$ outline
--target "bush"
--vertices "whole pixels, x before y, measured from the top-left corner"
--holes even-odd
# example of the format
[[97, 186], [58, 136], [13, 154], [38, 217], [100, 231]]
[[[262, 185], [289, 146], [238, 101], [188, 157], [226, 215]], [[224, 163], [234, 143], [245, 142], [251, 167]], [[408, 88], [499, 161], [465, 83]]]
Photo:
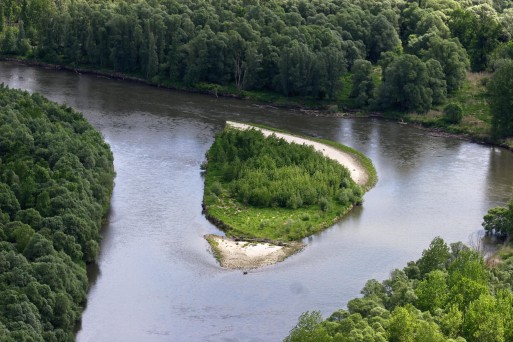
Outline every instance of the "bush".
[[210, 189], [211, 193], [212, 193], [217, 196], [220, 196], [222, 194], [223, 190], [223, 188], [221, 184], [217, 181], [216, 181], [211, 185]]
[[460, 104], [452, 103], [450, 103], [444, 107], [443, 114], [444, 114], [444, 118], [447, 122], [452, 124], [456, 124], [460, 123], [463, 117], [463, 110]]

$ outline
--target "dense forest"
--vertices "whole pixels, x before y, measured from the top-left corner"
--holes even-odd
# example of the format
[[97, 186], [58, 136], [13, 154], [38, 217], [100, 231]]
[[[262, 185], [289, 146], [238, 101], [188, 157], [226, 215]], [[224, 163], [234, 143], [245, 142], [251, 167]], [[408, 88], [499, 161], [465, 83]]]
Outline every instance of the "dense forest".
[[0, 341], [74, 341], [73, 329], [82, 312], [88, 286], [85, 264], [95, 261], [98, 255], [101, 223], [108, 210], [114, 175], [112, 153], [100, 134], [78, 113], [68, 107], [51, 103], [40, 95], [9, 89], [1, 85], [0, 90]]
[[435, 238], [419, 260], [409, 262], [405, 268], [394, 270], [388, 279], [381, 282], [369, 280], [361, 291], [362, 297], [350, 300], [347, 304], [347, 310], [342, 309], [335, 312], [325, 321], [317, 311], [304, 313], [285, 341], [402, 341], [477, 341], [496, 342], [513, 340], [513, 258], [511, 252], [501, 263], [491, 267], [487, 267], [480, 253], [460, 243], [454, 243], [449, 246], [440, 238]]
[[[5, 55], [15, 55], [78, 67], [84, 66], [136, 75], [157, 84], [213, 88], [219, 86], [232, 87], [234, 91], [262, 91], [313, 99], [346, 100], [343, 104], [372, 109], [426, 112], [434, 106], [444, 105], [449, 101], [468, 102], [454, 95], [466, 84], [466, 70], [479, 71], [513, 67], [508, 62], [513, 56], [513, 3], [505, 0], [430, 0], [416, 1], [394, 0], [311, 1], [301, 0], [277, 1], [241, 0], [225, 1], [129, 0], [112, 1], [101, 0], [5, 0], [0, 5], [0, 51]], [[476, 108], [477, 125], [482, 121], [489, 125], [490, 119], [482, 108]], [[497, 138], [513, 135], [513, 130], [494, 129]]]
[[312, 147], [288, 142], [273, 135], [264, 138], [263, 133], [255, 129], [243, 130], [228, 127], [218, 134], [207, 155], [204, 203], [208, 215], [223, 222], [228, 227], [228, 233], [240, 236], [258, 237], [279, 240], [295, 240], [302, 238], [330, 225], [354, 205], [362, 203], [363, 189], [351, 179], [349, 171], [337, 162], [324, 156]]

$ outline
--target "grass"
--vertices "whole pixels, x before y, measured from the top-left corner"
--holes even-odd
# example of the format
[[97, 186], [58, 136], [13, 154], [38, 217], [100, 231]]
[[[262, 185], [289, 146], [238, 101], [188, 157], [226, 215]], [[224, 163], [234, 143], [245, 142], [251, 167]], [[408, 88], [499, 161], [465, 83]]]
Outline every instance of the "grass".
[[[302, 207], [298, 209], [291, 209], [278, 207], [274, 208], [259, 208], [243, 204], [233, 199], [227, 189], [216, 195], [209, 190], [215, 181], [222, 183], [222, 174], [218, 171], [208, 169], [205, 180], [205, 187], [204, 202], [207, 217], [225, 231], [228, 236], [248, 239], [253, 238], [275, 241], [294, 241], [311, 235], [331, 226], [351, 210], [352, 205], [344, 206], [339, 203], [335, 203], [323, 211], [318, 204]], [[307, 138], [323, 143], [352, 154], [364, 166], [370, 178], [363, 188], [368, 191], [377, 181], [377, 173], [370, 160], [360, 152], [346, 146], [328, 140]], [[291, 133], [260, 125], [254, 126], [285, 133]]]
[[349, 211], [352, 207], [333, 206], [333, 208], [324, 212], [317, 205], [313, 206], [303, 207], [299, 209], [275, 208], [258, 208], [246, 205], [236, 201], [230, 197], [228, 192], [218, 196], [211, 194], [205, 194], [204, 200], [208, 215], [222, 222], [228, 236], [243, 238], [251, 238], [266, 239], [276, 241], [293, 241], [311, 235], [332, 225]]
[[215, 258], [218, 262], [221, 262], [222, 257], [221, 250], [220, 250], [218, 242], [210, 235], [206, 235], [205, 238], [210, 245], [211, 247], [211, 249]]

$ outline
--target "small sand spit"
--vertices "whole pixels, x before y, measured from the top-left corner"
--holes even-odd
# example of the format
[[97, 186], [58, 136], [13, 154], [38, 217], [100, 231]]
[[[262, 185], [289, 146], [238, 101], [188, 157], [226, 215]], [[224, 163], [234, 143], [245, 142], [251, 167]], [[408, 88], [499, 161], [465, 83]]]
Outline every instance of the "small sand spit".
[[222, 267], [233, 269], [240, 269], [245, 270], [258, 268], [279, 262], [302, 249], [303, 245], [299, 242], [295, 242], [282, 246], [269, 243], [261, 243], [242, 241], [237, 241], [227, 237], [209, 234], [204, 236], [210, 244], [215, 255]]

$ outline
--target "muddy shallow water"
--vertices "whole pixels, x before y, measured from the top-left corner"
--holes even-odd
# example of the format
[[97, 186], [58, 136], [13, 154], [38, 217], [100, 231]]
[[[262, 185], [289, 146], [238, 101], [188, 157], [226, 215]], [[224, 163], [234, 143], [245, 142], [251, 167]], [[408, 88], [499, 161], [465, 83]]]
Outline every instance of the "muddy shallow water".
[[[34, 68], [3, 62], [0, 66], [0, 81], [11, 87], [40, 92], [54, 101], [63, 102], [84, 113], [90, 122], [101, 131], [113, 150], [117, 175], [109, 219], [104, 231], [99, 264], [91, 269], [91, 286], [77, 341], [276, 341], [285, 337], [301, 313], [308, 310], [320, 310], [325, 316], [345, 305], [348, 300], [358, 295], [366, 280], [371, 278], [384, 279], [394, 267], [404, 267], [407, 261], [418, 258], [437, 234], [450, 242], [460, 241], [469, 242], [479, 229], [483, 215], [490, 207], [507, 202], [513, 183], [513, 153], [450, 138], [438, 137], [403, 125], [379, 120], [307, 117], [293, 111], [280, 110], [243, 101], [189, 94], [91, 76]], [[219, 232], [201, 213], [203, 182], [199, 167], [216, 133], [222, 129], [226, 120], [260, 123], [307, 136], [311, 135], [337, 141], [360, 150], [373, 160], [380, 178], [376, 187], [366, 194], [363, 206], [355, 209], [342, 221], [326, 231], [305, 240], [307, 247], [301, 252], [276, 265], [247, 273], [219, 268], [202, 235]]]

